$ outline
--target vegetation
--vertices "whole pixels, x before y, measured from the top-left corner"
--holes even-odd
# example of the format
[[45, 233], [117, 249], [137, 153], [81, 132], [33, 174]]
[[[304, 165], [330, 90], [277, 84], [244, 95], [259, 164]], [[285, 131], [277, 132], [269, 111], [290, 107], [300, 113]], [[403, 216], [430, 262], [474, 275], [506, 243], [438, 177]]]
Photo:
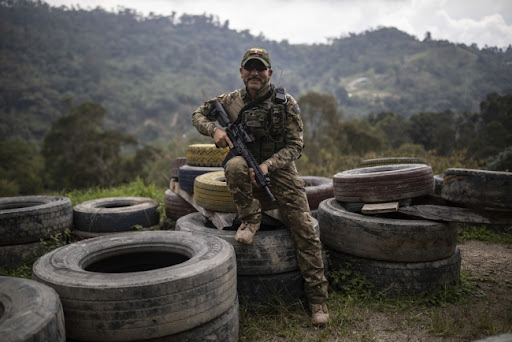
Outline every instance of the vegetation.
[[48, 132], [50, 123], [58, 116], [68, 112], [63, 100], [73, 99], [75, 103], [92, 102], [100, 103], [107, 111], [105, 126], [137, 137], [140, 143], [162, 143], [184, 134], [192, 134], [189, 113], [204, 100], [240, 86], [237, 70], [242, 52], [251, 46], [265, 46], [272, 55], [275, 82], [283, 85], [297, 98], [311, 91], [335, 96], [338, 108], [343, 108], [345, 118], [363, 118], [373, 113], [388, 112], [407, 118], [419, 112], [476, 112], [481, 100], [491, 93], [503, 95], [512, 92], [512, 46], [504, 51], [494, 47], [467, 46], [429, 38], [422, 40], [391, 27], [383, 27], [358, 34], [335, 38], [328, 44], [306, 45], [290, 45], [287, 41], [277, 42], [242, 31], [229, 29], [229, 22], [221, 22], [212, 14], [196, 15], [145, 16], [124, 7], [114, 14], [99, 8], [89, 11], [80, 8], [52, 7], [40, 0], [0, 0], [0, 60], [2, 67], [0, 82], [0, 137], [19, 138], [38, 145]]

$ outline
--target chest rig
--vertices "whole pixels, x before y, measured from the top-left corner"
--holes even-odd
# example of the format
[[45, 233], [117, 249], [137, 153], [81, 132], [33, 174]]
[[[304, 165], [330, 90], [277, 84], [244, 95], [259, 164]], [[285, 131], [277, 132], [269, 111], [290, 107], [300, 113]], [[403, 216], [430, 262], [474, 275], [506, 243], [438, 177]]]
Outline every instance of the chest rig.
[[286, 98], [285, 89], [282, 87], [275, 88], [271, 86], [270, 94], [267, 98], [271, 97], [274, 92], [272, 103], [264, 102], [265, 99], [252, 102], [245, 106], [240, 112], [238, 118], [245, 127], [249, 133], [255, 137], [255, 142], [248, 144], [249, 148], [259, 163], [263, 162], [286, 145], [285, 129], [286, 123]]

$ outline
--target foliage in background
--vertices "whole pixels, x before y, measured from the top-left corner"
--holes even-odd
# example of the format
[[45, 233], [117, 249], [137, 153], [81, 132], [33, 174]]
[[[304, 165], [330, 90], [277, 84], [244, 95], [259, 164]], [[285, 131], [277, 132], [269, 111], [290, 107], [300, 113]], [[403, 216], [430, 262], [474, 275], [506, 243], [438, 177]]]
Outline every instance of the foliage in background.
[[136, 136], [141, 144], [166, 144], [171, 139], [194, 131], [190, 124], [190, 113], [204, 100], [241, 86], [238, 70], [242, 53], [249, 47], [260, 46], [267, 48], [272, 56], [275, 82], [284, 86], [296, 99], [312, 91], [335, 96], [338, 108], [343, 108], [344, 118], [362, 118], [384, 112], [395, 113], [405, 118], [421, 112], [475, 112], [486, 95], [493, 92], [502, 95], [512, 92], [512, 46], [505, 50], [492, 47], [479, 48], [430, 38], [422, 40], [391, 27], [383, 27], [358, 34], [333, 38], [329, 44], [291, 45], [286, 40], [279, 42], [268, 40], [263, 35], [253, 36], [248, 30], [238, 31], [229, 28], [229, 22], [221, 22], [213, 14], [175, 16], [143, 15], [131, 9], [121, 8], [114, 14], [99, 7], [89, 11], [81, 8], [53, 7], [40, 0], [0, 0], [0, 62], [2, 66], [0, 81], [0, 136], [5, 139], [13, 137], [39, 144], [50, 128], [50, 123], [67, 110], [61, 100], [71, 98], [77, 103], [98, 102], [109, 112], [105, 124], [107, 130], [113, 129]]

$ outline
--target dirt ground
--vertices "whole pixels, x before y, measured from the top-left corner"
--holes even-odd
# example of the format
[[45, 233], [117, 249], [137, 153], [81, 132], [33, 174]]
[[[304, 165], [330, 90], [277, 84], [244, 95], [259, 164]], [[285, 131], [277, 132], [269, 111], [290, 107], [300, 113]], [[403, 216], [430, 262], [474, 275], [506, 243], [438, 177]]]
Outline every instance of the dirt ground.
[[461, 272], [470, 285], [471, 297], [465, 302], [461, 304], [452, 304], [440, 307], [435, 307], [428, 312], [421, 310], [412, 312], [394, 314], [384, 313], [371, 313], [368, 325], [373, 332], [366, 335], [355, 334], [353, 340], [393, 342], [398, 341], [440, 341], [447, 342], [474, 341], [489, 336], [512, 331], [512, 246], [504, 244], [494, 244], [471, 240], [459, 244], [462, 256]]

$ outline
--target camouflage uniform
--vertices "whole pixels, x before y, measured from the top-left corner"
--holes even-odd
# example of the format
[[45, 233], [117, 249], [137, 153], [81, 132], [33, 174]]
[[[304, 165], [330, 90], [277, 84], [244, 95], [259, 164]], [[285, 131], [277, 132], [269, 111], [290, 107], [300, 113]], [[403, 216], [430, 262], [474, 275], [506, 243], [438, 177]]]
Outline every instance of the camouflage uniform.
[[[305, 289], [309, 302], [316, 304], [324, 303], [327, 298], [327, 281], [325, 277], [321, 251], [321, 244], [319, 238], [315, 232], [313, 222], [304, 188], [305, 184], [298, 174], [294, 161], [300, 156], [303, 146], [303, 125], [298, 104], [292, 96], [286, 94], [287, 101], [286, 105], [281, 105], [281, 115], [278, 109], [268, 109], [275, 107], [275, 90], [273, 96], [263, 102], [260, 109], [272, 116], [269, 127], [258, 132], [257, 124], [249, 123], [254, 129], [249, 129], [256, 137], [256, 142], [248, 146], [259, 163], [267, 163], [271, 182], [269, 187], [277, 201], [281, 216], [289, 228], [297, 246], [297, 257], [300, 269], [306, 284]], [[225, 164], [225, 171], [227, 186], [237, 206], [240, 220], [252, 223], [260, 222], [262, 212], [260, 202], [252, 196], [254, 192], [262, 189], [253, 188], [250, 178], [247, 164], [242, 157], [234, 157]], [[219, 100], [232, 122], [236, 120], [241, 109], [252, 100], [246, 89], [242, 88], [215, 98], [201, 106], [192, 114], [193, 124], [201, 134], [212, 136], [216, 125], [205, 116], [214, 100]], [[264, 88], [259, 91], [258, 97], [262, 96], [272, 89], [269, 82]], [[248, 109], [243, 117], [251, 116], [256, 110]]]

